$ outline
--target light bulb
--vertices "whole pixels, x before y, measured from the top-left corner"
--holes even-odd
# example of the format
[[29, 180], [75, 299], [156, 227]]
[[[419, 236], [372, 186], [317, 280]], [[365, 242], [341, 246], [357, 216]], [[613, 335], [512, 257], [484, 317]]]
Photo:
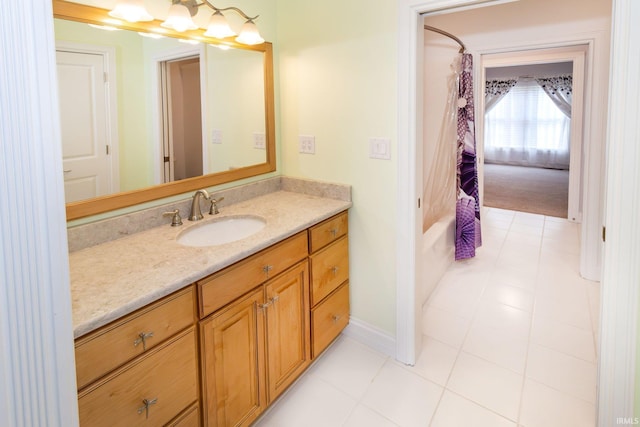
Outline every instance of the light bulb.
[[169, 13], [166, 19], [161, 25], [166, 28], [171, 28], [178, 32], [183, 32], [187, 30], [194, 30], [198, 28], [191, 18], [191, 16], [187, 7], [181, 4], [172, 4], [169, 10]]
[[220, 39], [237, 35], [230, 27], [225, 17], [220, 11], [217, 11], [211, 16], [206, 32], [203, 34], [208, 37], [212, 37]]
[[253, 45], [263, 43], [265, 40], [261, 37], [255, 24], [252, 20], [247, 20], [243, 26], [239, 35], [236, 39], [237, 42], [248, 45]]

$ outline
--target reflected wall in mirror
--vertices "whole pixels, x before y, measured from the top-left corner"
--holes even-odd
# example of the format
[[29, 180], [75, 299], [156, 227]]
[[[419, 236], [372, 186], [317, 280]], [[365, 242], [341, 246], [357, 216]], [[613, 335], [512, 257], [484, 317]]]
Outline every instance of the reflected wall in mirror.
[[[126, 30], [112, 31], [90, 27], [87, 23], [99, 23], [100, 14], [107, 15], [105, 10], [64, 1], [54, 0], [54, 12], [55, 22], [61, 107], [67, 216], [69, 220], [256, 175], [275, 170], [275, 140], [271, 43], [245, 47], [231, 41], [191, 44], [181, 43], [179, 38], [153, 38], [141, 36], [138, 32], [153, 29], [154, 23], [126, 23]], [[200, 32], [192, 30], [186, 37], [203, 39]], [[172, 35], [185, 38], [184, 32]]]

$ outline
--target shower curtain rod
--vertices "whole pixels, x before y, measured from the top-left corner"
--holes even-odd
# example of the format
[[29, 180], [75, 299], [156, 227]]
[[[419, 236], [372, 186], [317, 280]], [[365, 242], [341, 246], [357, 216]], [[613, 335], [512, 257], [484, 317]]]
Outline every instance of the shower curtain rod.
[[425, 25], [424, 24], [424, 29], [427, 30], [435, 32], [450, 38], [457, 42], [461, 47], [461, 48], [458, 53], [463, 53], [467, 50], [463, 42], [457, 37], [445, 31], [431, 26]]

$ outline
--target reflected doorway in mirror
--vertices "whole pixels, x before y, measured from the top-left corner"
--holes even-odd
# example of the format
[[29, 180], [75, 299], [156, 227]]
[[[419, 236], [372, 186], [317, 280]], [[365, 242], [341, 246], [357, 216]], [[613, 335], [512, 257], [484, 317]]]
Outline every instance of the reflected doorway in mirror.
[[95, 46], [70, 43], [58, 43], [56, 47], [56, 59], [61, 127], [65, 197], [66, 203], [110, 194], [119, 187], [117, 117], [113, 116], [116, 101], [115, 76], [113, 63], [115, 56], [113, 50], [103, 46]]
[[202, 111], [200, 55], [159, 62], [160, 82], [159, 95], [161, 102], [162, 110], [160, 128], [163, 153], [162, 160], [164, 176], [163, 182], [169, 182], [203, 175], [203, 150], [207, 146], [203, 144], [202, 125]]

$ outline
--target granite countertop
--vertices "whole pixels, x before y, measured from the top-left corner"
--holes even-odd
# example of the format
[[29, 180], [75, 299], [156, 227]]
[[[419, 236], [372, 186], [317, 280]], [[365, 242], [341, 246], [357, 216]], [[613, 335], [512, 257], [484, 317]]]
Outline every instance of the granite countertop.
[[[188, 221], [183, 211], [183, 226], [172, 227], [168, 224], [112, 241], [70, 253], [70, 268], [74, 337], [79, 337], [211, 274], [340, 212], [350, 208], [351, 202], [285, 191], [278, 191], [221, 208], [220, 215], [210, 216], [206, 214], [203, 220], [195, 222]], [[255, 234], [241, 240], [217, 246], [203, 247], [187, 247], [175, 242], [178, 234], [191, 227], [234, 215], [246, 215], [259, 216], [266, 220], [266, 226]]]

